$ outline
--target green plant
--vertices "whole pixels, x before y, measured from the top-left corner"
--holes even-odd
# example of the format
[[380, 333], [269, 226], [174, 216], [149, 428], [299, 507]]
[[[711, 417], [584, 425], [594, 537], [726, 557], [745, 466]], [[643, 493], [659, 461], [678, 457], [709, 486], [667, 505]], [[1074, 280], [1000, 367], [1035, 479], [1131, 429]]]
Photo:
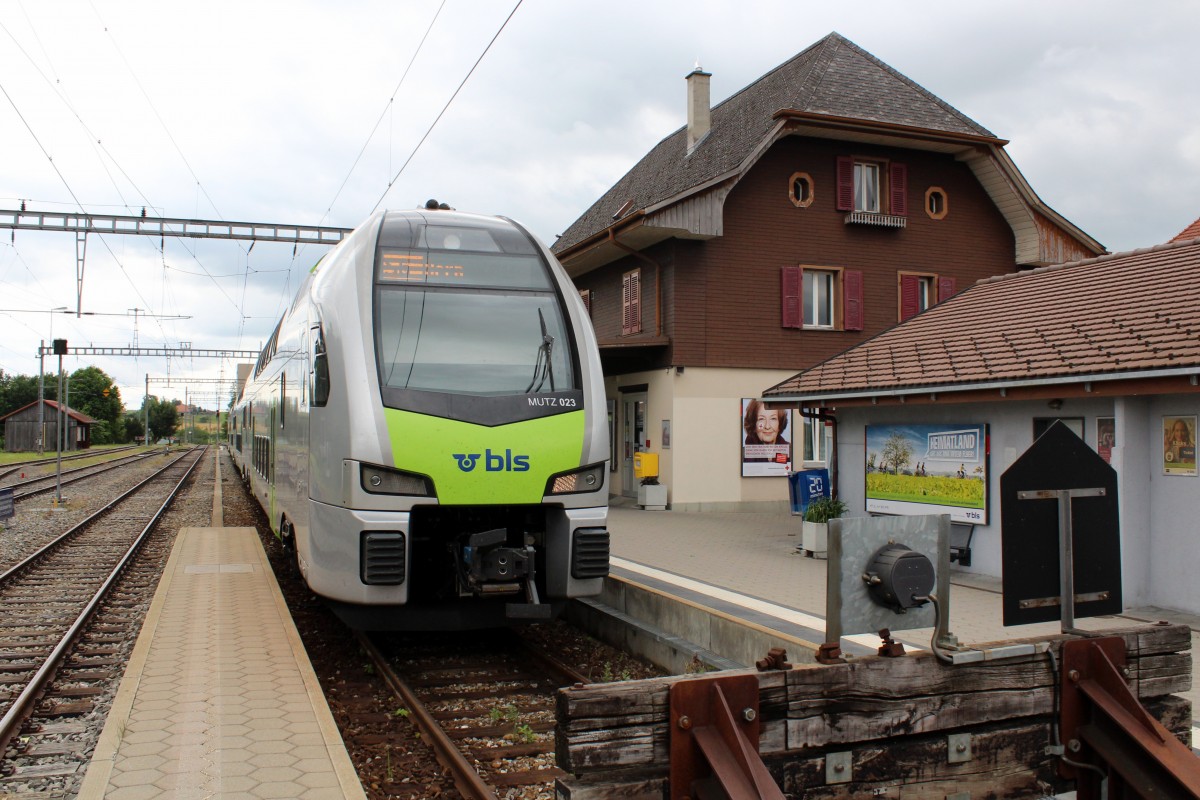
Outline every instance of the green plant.
[[364, 672], [368, 675], [375, 675], [375, 667], [373, 663], [368, 662], [363, 665]]
[[819, 523], [825, 523], [832, 519], [842, 516], [847, 510], [846, 504], [839, 499], [827, 497], [819, 497], [808, 504], [804, 516], [804, 521]]
[[503, 721], [507, 721], [511, 722], [516, 720], [518, 716], [518, 712], [515, 706], [511, 704], [503, 707], [493, 707], [489, 712], [489, 718], [493, 724], [497, 724]]
[[405, 718], [405, 719], [409, 717], [410, 713], [409, 709], [405, 707], [398, 707], [392, 712], [395, 717]]
[[521, 724], [514, 727], [514, 733], [517, 739], [524, 743], [531, 743], [536, 740], [536, 735], [532, 728], [527, 724]]

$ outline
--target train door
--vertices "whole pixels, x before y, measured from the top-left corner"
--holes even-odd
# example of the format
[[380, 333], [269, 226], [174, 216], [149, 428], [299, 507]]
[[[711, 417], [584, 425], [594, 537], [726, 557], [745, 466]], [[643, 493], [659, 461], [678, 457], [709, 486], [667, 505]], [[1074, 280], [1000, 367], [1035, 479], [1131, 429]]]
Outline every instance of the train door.
[[638, 482], [633, 473], [633, 455], [646, 449], [646, 424], [647, 394], [643, 393], [627, 394], [622, 396], [622, 449], [621, 453], [622, 475], [622, 495], [629, 497], [637, 497]]

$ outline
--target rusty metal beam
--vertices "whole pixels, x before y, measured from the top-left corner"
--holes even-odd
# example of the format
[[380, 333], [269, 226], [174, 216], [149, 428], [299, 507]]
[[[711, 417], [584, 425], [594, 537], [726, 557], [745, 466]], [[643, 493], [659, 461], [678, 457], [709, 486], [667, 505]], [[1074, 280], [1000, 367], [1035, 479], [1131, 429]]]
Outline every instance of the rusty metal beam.
[[1101, 800], [1101, 775], [1108, 776], [1108, 798], [1145, 798], [1149, 800], [1200, 800], [1200, 759], [1145, 710], [1126, 682], [1125, 642], [1119, 637], [1075, 640], [1064, 643], [1062, 658], [1062, 700], [1060, 729], [1066, 752], [1060, 766], [1060, 775], [1077, 780], [1077, 800]]

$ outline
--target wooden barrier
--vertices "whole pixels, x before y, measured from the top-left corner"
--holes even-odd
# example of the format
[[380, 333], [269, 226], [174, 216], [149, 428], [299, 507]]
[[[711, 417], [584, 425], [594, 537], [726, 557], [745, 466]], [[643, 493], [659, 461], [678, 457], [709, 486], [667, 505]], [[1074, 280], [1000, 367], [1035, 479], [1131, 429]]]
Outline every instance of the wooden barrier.
[[[787, 671], [756, 673], [759, 682], [760, 754], [786, 795], [806, 798], [878, 797], [911, 800], [980, 797], [1002, 798], [1035, 797], [1066, 788], [1055, 772], [1055, 758], [1046, 753], [1054, 718], [1057, 680], [1048, 653], [948, 667], [929, 652], [897, 658], [866, 657], [828, 666], [804, 664]], [[557, 765], [573, 776], [558, 782], [558, 798], [574, 800], [666, 798], [670, 754], [669, 686], [696, 676], [662, 678], [561, 689], [558, 698]], [[1156, 625], [1103, 632], [1125, 639], [1131, 687], [1149, 711], [1186, 744], [1191, 733], [1191, 703], [1171, 694], [1191, 687], [1190, 628], [1180, 625]], [[1066, 636], [1023, 641], [1048, 642], [1056, 657]]]

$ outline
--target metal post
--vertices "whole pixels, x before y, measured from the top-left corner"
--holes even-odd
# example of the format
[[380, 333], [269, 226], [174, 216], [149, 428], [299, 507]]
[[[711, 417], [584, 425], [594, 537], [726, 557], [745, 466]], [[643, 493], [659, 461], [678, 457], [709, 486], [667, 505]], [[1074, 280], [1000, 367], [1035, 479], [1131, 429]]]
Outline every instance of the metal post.
[[150, 444], [150, 434], [148, 421], [149, 411], [149, 402], [150, 398], [149, 393], [149, 375], [147, 372], [146, 377], [146, 385], [144, 401], [144, 445], [149, 446]]
[[70, 421], [69, 409], [70, 375], [64, 375], [63, 404], [63, 435], [64, 449], [69, 451], [74, 449], [72, 445], [70, 434], [69, 419]]
[[60, 505], [62, 500], [61, 489], [62, 455], [62, 438], [61, 417], [63, 412], [62, 405], [63, 380], [62, 375], [62, 355], [58, 354], [58, 417], [56, 421], [56, 503]]
[[1075, 630], [1075, 599], [1073, 565], [1073, 533], [1070, 490], [1057, 490], [1058, 503], [1060, 556], [1060, 582], [1062, 603], [1061, 608], [1061, 627], [1064, 633]]
[[39, 408], [38, 419], [38, 429], [36, 443], [36, 449], [39, 455], [43, 455], [45, 447], [45, 409], [44, 404], [45, 400], [44, 393], [44, 340], [41, 340], [39, 348], [39, 366], [38, 399]]

